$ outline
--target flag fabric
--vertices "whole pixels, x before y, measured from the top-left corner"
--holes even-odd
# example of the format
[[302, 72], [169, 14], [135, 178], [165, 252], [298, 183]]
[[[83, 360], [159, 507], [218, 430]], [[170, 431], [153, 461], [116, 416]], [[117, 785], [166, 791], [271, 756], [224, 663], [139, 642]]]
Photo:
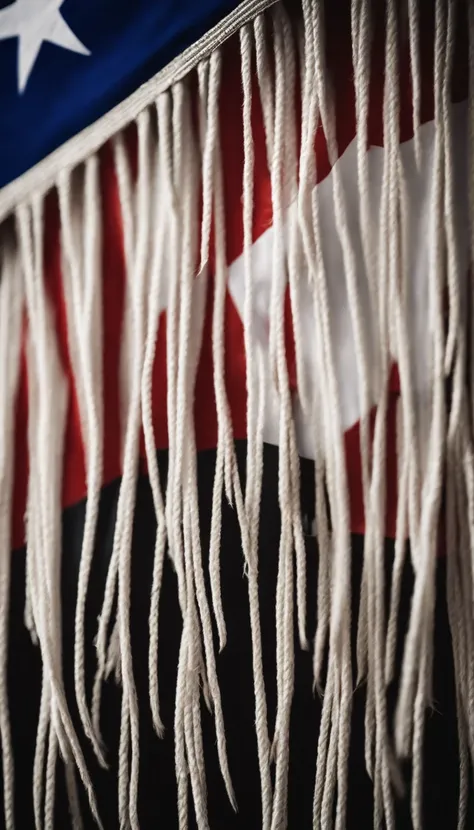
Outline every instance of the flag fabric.
[[12, 3], [2, 3], [0, 10], [0, 71], [3, 79], [0, 103], [3, 113], [0, 137], [0, 186], [6, 185], [117, 105], [189, 47], [235, 7], [233, 0], [204, 0], [198, 3], [188, 0], [138, 3], [133, 6], [126, 2], [78, 2], [74, 0], [16, 0]]
[[[349, 826], [353, 767], [347, 788], [354, 677], [367, 686], [362, 711], [367, 771], [375, 784], [369, 807], [390, 826], [400, 819], [402, 758], [412, 758], [410, 821], [423, 828], [422, 764], [424, 719], [440, 642], [436, 571], [442, 566], [453, 655], [451, 709], [466, 729], [459, 738], [461, 818], [469, 791], [462, 775], [471, 746], [471, 655], [473, 459], [472, 444], [471, 205], [472, 13], [461, 0], [313, 3], [222, 2], [78, 4], [75, 0], [16, 0], [0, 8], [1, 91], [0, 166], [1, 271], [0, 294], [0, 528], [1, 550], [0, 722], [6, 828], [15, 826], [14, 763], [7, 683], [9, 604], [18, 604], [18, 556], [24, 557], [24, 620], [44, 670], [34, 764], [31, 808], [36, 826], [55, 827], [56, 758], [63, 758], [66, 801], [73, 827], [86, 815], [106, 827], [146, 826], [155, 818], [138, 795], [150, 752], [141, 732], [143, 716], [166, 745], [165, 727], [175, 738], [156, 775], [177, 777], [161, 819], [183, 830], [189, 826], [322, 827]], [[298, 684], [307, 671], [296, 654], [311, 653], [313, 676], [303, 682], [323, 693], [309, 805], [295, 813], [287, 790], [301, 760], [290, 751]], [[247, 723], [254, 731], [247, 755], [259, 796], [233, 817], [249, 785], [236, 772], [227, 705], [238, 666], [223, 666], [216, 647], [240, 661], [236, 627], [243, 603], [248, 623]], [[104, 818], [94, 764], [105, 765], [101, 703], [112, 675], [122, 692], [113, 741], [118, 762], [115, 818]], [[245, 586], [233, 600], [224, 539], [233, 526]], [[206, 763], [215, 764], [222, 793], [216, 802], [206, 786]], [[170, 618], [179, 630], [161, 670]], [[149, 595], [146, 616], [136, 608], [137, 585]], [[139, 645], [135, 620], [142, 615], [149, 646]], [[392, 681], [399, 687], [396, 713], [387, 710]], [[351, 564], [351, 534], [365, 534]], [[212, 713], [212, 736], [200, 707], [203, 701]], [[139, 538], [151, 567], [141, 570]], [[76, 565], [66, 564], [68, 547], [77, 550]], [[388, 537], [392, 542], [388, 566], [383, 552]]]

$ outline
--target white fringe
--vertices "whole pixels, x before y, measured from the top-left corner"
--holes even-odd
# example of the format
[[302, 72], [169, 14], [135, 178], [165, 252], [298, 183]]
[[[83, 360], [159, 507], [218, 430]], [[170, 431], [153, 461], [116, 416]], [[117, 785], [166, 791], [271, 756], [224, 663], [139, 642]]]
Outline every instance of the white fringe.
[[245, 282], [244, 330], [247, 379], [247, 442], [245, 508], [248, 526], [248, 532], [246, 562], [249, 585], [249, 602], [251, 621], [255, 703], [255, 717], [257, 734], [259, 765], [262, 794], [262, 830], [270, 830], [272, 802], [272, 786], [270, 772], [270, 754], [265, 687], [263, 672], [258, 587], [259, 506], [261, 497], [263, 454], [262, 430], [264, 405], [262, 358], [254, 333], [253, 316], [254, 312], [251, 246], [252, 246], [253, 220], [254, 154], [251, 117], [252, 111], [252, 35], [250, 26], [241, 29], [240, 42], [243, 95], [243, 129], [244, 151], [243, 194], [243, 215]]
[[[69, 714], [63, 685], [62, 668], [60, 572], [61, 534], [61, 493], [63, 446], [67, 391], [59, 364], [52, 321], [43, 277], [43, 202], [36, 199], [18, 210], [17, 221], [29, 327], [27, 355], [29, 387], [29, 460], [30, 464], [27, 527], [27, 549], [32, 561], [31, 580], [32, 609], [43, 661], [43, 717], [40, 716], [37, 742], [38, 776], [35, 780], [34, 790], [36, 803], [41, 804], [42, 775], [40, 761], [44, 756], [48, 728], [54, 733], [51, 754], [55, 754], [59, 746], [66, 763], [72, 755], [88, 794], [91, 810], [99, 823], [92, 783], [89, 777], [80, 745]], [[42, 826], [36, 815], [37, 827]]]
[[14, 771], [8, 699], [7, 677], [8, 655], [8, 631], [10, 592], [11, 550], [11, 526], [14, 467], [14, 425], [19, 377], [23, 326], [23, 285], [18, 262], [15, 258], [11, 228], [6, 228], [1, 243], [0, 300], [0, 399], [3, 404], [0, 408], [0, 617], [0, 732], [2, 759], [5, 829], [10, 830], [14, 829]]
[[[423, 741], [426, 710], [432, 703], [433, 634], [440, 516], [446, 518], [447, 602], [454, 657], [460, 772], [458, 828], [466, 826], [469, 781], [474, 763], [474, 447], [474, 328], [467, 314], [474, 297], [472, 272], [465, 280], [462, 230], [457, 201], [451, 85], [460, 2], [436, 0], [434, 58], [435, 144], [430, 224], [430, 265], [427, 319], [431, 349], [428, 402], [417, 395], [411, 303], [416, 287], [409, 260], [410, 235], [407, 175], [400, 148], [400, 45], [404, 30], [396, 0], [385, 3], [384, 163], [379, 206], [373, 199], [367, 145], [373, 30], [370, 0], [350, 0], [359, 219], [356, 224], [364, 268], [359, 275], [352, 223], [339, 160], [335, 92], [326, 60], [324, 4], [302, 0], [300, 21], [294, 26], [282, 3], [255, 18], [246, 5], [239, 22], [244, 165], [242, 187], [244, 294], [243, 322], [247, 388], [247, 453], [244, 490], [238, 471], [225, 373], [226, 227], [220, 109], [223, 56], [217, 41], [209, 54], [196, 51], [195, 78], [179, 74], [134, 113], [138, 137], [137, 176], [132, 171], [122, 122], [113, 137], [124, 245], [126, 286], [120, 366], [121, 386], [122, 472], [114, 539], [96, 640], [97, 668], [91, 702], [87, 700], [85, 670], [85, 620], [103, 474], [104, 431], [103, 374], [102, 226], [97, 139], [78, 167], [75, 156], [49, 183], [59, 200], [62, 277], [69, 350], [79, 409], [86, 472], [87, 496], [75, 615], [74, 685], [81, 726], [102, 766], [107, 763], [99, 729], [102, 685], [111, 672], [122, 687], [118, 785], [120, 827], [138, 830], [139, 716], [130, 631], [132, 544], [141, 429], [157, 523], [149, 617], [149, 699], [155, 731], [165, 736], [159, 696], [160, 600], [166, 554], [174, 567], [183, 625], [179, 653], [174, 724], [179, 829], [187, 830], [189, 787], [199, 830], [209, 828], [200, 695], [214, 716], [218, 762], [230, 803], [237, 810], [228, 758], [214, 631], [221, 651], [227, 644], [226, 610], [221, 588], [221, 531], [224, 497], [235, 509], [241, 533], [244, 572], [248, 581], [256, 728], [263, 830], [288, 828], [288, 786], [296, 631], [300, 649], [309, 649], [305, 547], [300, 503], [299, 418], [312, 425], [315, 468], [315, 523], [318, 548], [317, 622], [312, 648], [314, 685], [323, 696], [313, 802], [313, 828], [343, 830], [347, 823], [348, 765], [353, 686], [350, 508], [337, 366], [337, 342], [324, 247], [314, 141], [317, 128], [324, 130], [331, 169], [336, 235], [340, 248], [353, 338], [360, 413], [361, 482], [366, 526], [356, 648], [358, 683], [366, 683], [365, 762], [374, 787], [374, 826], [395, 829], [395, 798], [402, 785], [398, 758], [412, 758], [411, 812], [414, 828], [423, 827]], [[29, 462], [25, 622], [42, 653], [43, 681], [33, 774], [34, 828], [53, 828], [57, 761], [63, 758], [72, 825], [82, 827], [76, 771], [88, 794], [91, 811], [99, 824], [93, 788], [64, 691], [60, 579], [63, 448], [68, 397], [44, 268], [44, 185], [14, 203], [16, 223], [2, 226], [0, 302], [0, 715], [5, 827], [14, 830], [14, 778], [7, 687], [7, 654], [14, 468], [14, 422], [25, 317], [29, 421]], [[278, 492], [281, 520], [275, 609], [277, 708], [273, 741], [269, 737], [259, 601], [259, 544], [265, 414], [272, 394], [277, 402], [279, 453]], [[212, 336], [213, 380], [218, 430], [208, 558], [202, 548], [193, 401], [209, 291], [213, 291]], [[269, 370], [255, 327], [253, 104], [257, 90], [262, 110], [273, 219], [272, 276], [269, 321]], [[398, 506], [389, 604], [386, 609], [385, 538], [387, 430], [390, 372], [396, 361], [402, 389], [397, 412]], [[152, 401], [156, 339], [166, 308], [168, 476], [163, 488], [157, 460]], [[411, 71], [414, 169], [417, 176], [423, 169], [421, 30], [419, 2], [407, 0], [406, 20]], [[392, 743], [386, 689], [395, 679], [401, 590], [409, 543], [415, 579]], [[315, 377], [308, 375], [302, 332], [302, 297], [309, 296], [314, 327]], [[291, 392], [285, 335], [286, 296], [290, 296], [298, 394]], [[474, 12], [469, 4], [469, 126], [474, 138]], [[474, 164], [470, 158], [470, 262], [474, 259]], [[296, 122], [298, 77], [301, 89], [301, 127]], [[191, 99], [197, 79], [198, 124]], [[371, 437], [370, 412], [375, 405], [375, 427]], [[255, 14], [268, 4], [254, 3]]]
[[166, 215], [167, 207], [165, 182], [167, 159], [167, 125], [163, 123], [157, 109], [158, 145], [155, 155], [156, 166], [154, 172], [155, 203], [152, 222], [157, 229], [152, 246], [149, 283], [149, 302], [147, 312], [146, 340], [141, 385], [141, 403], [146, 455], [155, 511], [157, 520], [157, 534], [156, 538], [149, 622], [150, 637], [149, 646], [149, 678], [150, 700], [154, 726], [160, 738], [164, 736], [164, 727], [160, 713], [158, 674], [159, 614], [159, 604], [167, 535], [165, 510], [156, 454], [156, 445], [152, 417], [152, 375], [155, 356], [155, 348], [159, 322], [159, 315], [164, 303], [162, 279], [165, 261], [164, 251], [167, 225]]
[[[445, 46], [443, 42], [445, 5], [443, 0], [436, 1], [435, 82], [435, 120], [436, 134], [433, 209], [431, 230], [432, 240], [431, 281], [428, 314], [433, 333], [433, 389], [432, 416], [427, 465], [423, 489], [423, 498], [420, 522], [419, 554], [410, 623], [407, 636], [397, 717], [396, 739], [399, 752], [407, 754], [414, 724], [412, 720], [416, 686], [421, 699], [425, 693], [422, 686], [427, 682], [426, 650], [430, 650], [430, 634], [434, 604], [434, 568], [436, 561], [436, 533], [441, 493], [441, 479], [445, 448], [446, 421], [444, 379], [444, 356], [445, 350], [442, 305], [442, 241], [444, 237], [441, 210], [444, 162], [444, 130], [441, 93], [445, 58]], [[413, 733], [413, 738], [419, 740], [419, 736]]]
[[102, 333], [100, 210], [100, 193], [98, 183], [98, 157], [93, 155], [85, 165], [83, 201], [79, 203], [76, 219], [73, 225], [73, 183], [71, 174], [67, 172], [61, 177], [58, 186], [62, 236], [64, 292], [68, 322], [69, 343], [78, 398], [86, 460], [88, 494], [77, 593], [75, 636], [75, 678], [76, 694], [81, 721], [86, 735], [91, 740], [94, 750], [103, 766], [105, 762], [102, 749], [93, 728], [86, 701], [84, 655], [84, 627], [88, 580], [92, 563], [102, 478], [103, 416], [102, 357], [103, 352]]

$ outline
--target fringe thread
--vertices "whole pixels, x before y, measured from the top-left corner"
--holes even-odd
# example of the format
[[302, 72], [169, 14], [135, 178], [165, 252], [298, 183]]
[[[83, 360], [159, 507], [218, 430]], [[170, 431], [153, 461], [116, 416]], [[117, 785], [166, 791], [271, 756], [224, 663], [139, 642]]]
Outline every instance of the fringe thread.
[[[62, 171], [54, 184], [60, 211], [62, 278], [69, 347], [86, 460], [87, 500], [78, 584], [74, 640], [74, 686], [81, 727], [102, 766], [107, 764], [100, 728], [101, 691], [111, 672], [123, 688], [118, 772], [120, 828], [138, 829], [139, 705], [133, 669], [130, 627], [131, 545], [142, 428], [157, 524], [149, 623], [149, 698], [155, 730], [163, 738], [158, 669], [160, 597], [165, 556], [174, 564], [183, 626], [178, 665], [174, 727], [179, 829], [187, 830], [189, 788], [200, 830], [209, 826], [201, 718], [201, 697], [213, 715], [219, 766], [231, 805], [237, 809], [228, 759], [214, 636], [223, 650], [228, 636], [220, 582], [222, 499], [236, 507], [248, 588], [263, 830], [287, 828], [290, 719], [294, 686], [295, 629], [301, 649], [313, 649], [314, 686], [323, 697], [313, 804], [313, 828], [345, 828], [347, 821], [348, 760], [354, 671], [366, 685], [365, 762], [374, 787], [374, 827], [395, 828], [394, 799], [403, 786], [398, 759], [412, 758], [411, 810], [414, 828], [422, 828], [423, 734], [432, 681], [436, 557], [443, 509], [448, 570], [447, 600], [454, 655], [460, 762], [459, 828], [466, 822], [468, 782], [474, 758], [474, 641], [472, 621], [474, 586], [474, 327], [467, 322], [474, 297], [465, 243], [474, 259], [474, 164], [469, 157], [470, 222], [465, 241], [458, 209], [451, 86], [456, 29], [465, 10], [462, 2], [436, 0], [434, 35], [434, 149], [427, 148], [422, 120], [421, 18], [418, 0], [385, 2], [384, 152], [380, 192], [374, 196], [367, 143], [375, 13], [369, 0], [352, 0], [350, 23], [355, 96], [358, 221], [356, 232], [340, 164], [334, 88], [326, 63], [324, 4], [303, 0], [296, 22], [281, 2], [239, 29], [244, 159], [242, 190], [244, 289], [243, 321], [247, 375], [247, 457], [245, 487], [238, 472], [225, 379], [225, 300], [228, 283], [219, 106], [222, 71], [221, 46], [136, 115], [138, 171], [132, 170], [123, 130], [113, 140], [126, 263], [126, 290], [121, 361], [122, 474], [113, 547], [97, 634], [97, 667], [92, 700], [87, 700], [85, 670], [85, 619], [104, 463], [101, 194], [97, 150], [82, 163]], [[29, 432], [26, 623], [42, 654], [43, 682], [33, 776], [36, 830], [53, 827], [57, 755], [64, 762], [73, 825], [82, 826], [76, 772], [87, 792], [90, 808], [100, 827], [93, 787], [63, 687], [61, 606], [61, 488], [67, 395], [44, 272], [44, 191], [31, 193], [2, 225], [0, 305], [0, 714], [5, 826], [14, 829], [14, 776], [6, 678], [10, 582], [14, 420], [24, 331], [27, 341]], [[354, 343], [358, 386], [362, 488], [366, 527], [355, 664], [352, 651], [350, 518], [337, 350], [314, 146], [317, 129], [324, 131], [332, 174], [332, 197]], [[280, 537], [275, 618], [277, 649], [277, 715], [273, 736], [269, 730], [260, 627], [258, 545], [265, 419], [271, 395], [278, 411]], [[213, 266], [212, 359], [218, 433], [208, 564], [210, 593], [207, 589], [200, 528], [193, 405], [212, 260]], [[265, 356], [257, 332], [255, 315], [253, 99], [262, 109], [273, 213], [269, 350]], [[425, 223], [431, 254], [425, 302], [429, 365], [421, 389], [415, 356], [414, 309], [420, 302], [416, 268], [412, 268], [408, 175], [418, 176], [430, 171], [430, 214]], [[307, 641], [306, 555], [300, 501], [298, 416], [310, 427], [315, 465], [315, 526], [318, 545], [318, 617], [314, 643]], [[398, 484], [397, 529], [388, 608], [384, 559], [387, 416], [390, 370], [397, 362], [401, 391], [397, 420]], [[161, 313], [166, 307], [168, 468], [165, 490], [157, 466], [152, 410], [152, 374]], [[393, 744], [387, 710], [387, 689], [394, 679], [401, 584], [408, 539], [415, 579], [400, 682]], [[400, 49], [406, 43], [410, 59], [413, 108], [413, 154], [407, 161], [400, 146]], [[286, 292], [290, 295], [298, 394], [291, 393], [285, 341]], [[474, 9], [468, 3], [470, 147], [474, 144]], [[304, 297], [312, 319], [314, 377], [310, 376], [302, 337]], [[362, 249], [364, 273], [357, 266], [355, 244]], [[301, 127], [296, 123], [301, 89]], [[375, 405], [373, 433], [369, 414]]]

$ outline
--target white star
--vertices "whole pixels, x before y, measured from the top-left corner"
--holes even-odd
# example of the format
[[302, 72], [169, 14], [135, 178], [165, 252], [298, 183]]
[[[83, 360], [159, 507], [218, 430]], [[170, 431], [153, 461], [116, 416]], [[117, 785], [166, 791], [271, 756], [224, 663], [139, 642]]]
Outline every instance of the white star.
[[65, 0], [16, 0], [16, 2], [0, 11], [0, 40], [14, 37], [18, 37], [18, 88], [20, 93], [24, 91], [29, 77], [43, 42], [47, 41], [74, 52], [88, 56], [90, 52], [72, 31], [62, 16], [59, 10]]

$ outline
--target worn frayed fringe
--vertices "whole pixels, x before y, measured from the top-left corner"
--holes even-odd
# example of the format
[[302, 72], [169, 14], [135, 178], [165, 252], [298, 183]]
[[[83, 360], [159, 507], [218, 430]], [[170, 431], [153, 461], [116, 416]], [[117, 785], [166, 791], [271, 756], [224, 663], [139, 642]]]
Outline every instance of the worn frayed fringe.
[[[239, 30], [243, 147], [242, 211], [244, 292], [243, 325], [247, 380], [247, 463], [244, 483], [237, 466], [225, 373], [226, 227], [220, 110], [223, 56], [219, 46], [136, 116], [137, 170], [132, 169], [124, 132], [114, 135], [113, 152], [123, 236], [126, 279], [120, 366], [121, 480], [113, 545], [96, 639], [97, 669], [90, 701], [85, 678], [85, 618], [104, 465], [102, 234], [99, 158], [95, 151], [79, 166], [62, 170], [54, 184], [59, 206], [62, 281], [70, 358], [84, 447], [87, 493], [74, 629], [74, 687], [81, 728], [102, 765], [108, 763], [100, 729], [102, 687], [111, 673], [122, 688], [118, 783], [120, 827], [137, 830], [141, 707], [135, 684], [130, 625], [132, 536], [142, 429], [157, 525], [149, 619], [149, 703], [158, 736], [174, 728], [179, 829], [187, 829], [190, 793], [199, 830], [209, 827], [201, 712], [203, 701], [214, 717], [217, 760], [231, 805], [237, 809], [226, 745], [226, 714], [219, 683], [217, 650], [226, 648], [227, 622], [221, 587], [221, 529], [224, 498], [234, 507], [241, 533], [243, 570], [248, 584], [256, 733], [263, 830], [281, 830], [288, 826], [289, 747], [296, 647], [313, 650], [314, 686], [323, 696], [313, 799], [313, 828], [344, 828], [347, 823], [348, 763], [354, 673], [366, 685], [365, 762], [374, 788], [374, 826], [395, 827], [395, 799], [403, 787], [399, 758], [412, 758], [411, 809], [414, 828], [423, 828], [423, 741], [426, 712], [431, 704], [436, 558], [443, 517], [447, 560], [447, 603], [454, 658], [460, 775], [458, 827], [465, 826], [469, 780], [474, 762], [474, 446], [474, 327], [467, 314], [474, 297], [471, 273], [466, 277], [456, 184], [451, 90], [456, 32], [463, 4], [436, 0], [434, 11], [434, 134], [428, 223], [430, 255], [426, 310], [430, 360], [425, 391], [418, 392], [412, 303], [417, 291], [410, 259], [410, 211], [407, 170], [400, 145], [400, 50], [403, 41], [410, 57], [414, 175], [427, 165], [422, 124], [421, 16], [418, 0], [385, 2], [383, 123], [384, 153], [380, 192], [374, 197], [367, 144], [375, 18], [370, 0], [351, 0], [350, 20], [356, 128], [355, 151], [358, 196], [356, 232], [339, 159], [335, 90], [326, 62], [326, 26], [323, 3], [303, 0], [297, 21], [280, 2]], [[42, 655], [43, 679], [33, 775], [35, 828], [53, 828], [58, 757], [64, 762], [72, 823], [80, 828], [79, 778], [99, 823], [92, 784], [65, 693], [62, 660], [60, 520], [65, 419], [68, 395], [44, 272], [44, 196], [33, 192], [1, 229], [0, 264], [0, 732], [6, 829], [14, 829], [14, 775], [6, 681], [13, 476], [14, 416], [23, 346], [28, 370], [29, 464], [25, 622]], [[353, 337], [360, 418], [361, 483], [366, 527], [355, 656], [352, 652], [352, 598], [349, 499], [329, 266], [326, 260], [314, 141], [317, 129], [324, 131], [330, 165], [335, 223]], [[259, 541], [265, 417], [270, 398], [277, 402], [279, 454], [278, 491], [281, 519], [275, 615], [277, 712], [273, 735], [268, 724], [259, 599]], [[202, 549], [194, 420], [194, 395], [208, 295], [212, 291], [212, 380], [217, 416], [217, 447], [208, 553]], [[255, 323], [255, 262], [253, 258], [255, 105], [260, 106], [270, 182], [273, 227], [267, 356]], [[311, 429], [315, 476], [315, 529], [318, 546], [317, 620], [314, 642], [308, 642], [306, 558], [300, 500], [297, 411]], [[159, 689], [160, 603], [165, 557], [173, 563], [182, 622], [173, 725], [162, 720]], [[401, 393], [397, 408], [397, 527], [388, 606], [384, 554], [389, 385], [392, 364], [397, 363]], [[168, 463], [166, 484], [159, 477], [153, 421], [152, 389], [156, 342], [166, 308]], [[402, 574], [409, 551], [415, 578], [408, 630], [398, 631]], [[395, 652], [403, 633], [404, 650], [393, 739], [387, 711], [387, 688], [395, 679]], [[308, 298], [313, 328], [315, 377], [309, 376], [303, 340], [303, 296]], [[469, 131], [474, 138], [474, 12], [469, 4]], [[297, 395], [291, 391], [285, 332], [288, 295], [293, 332]], [[474, 257], [474, 163], [469, 158], [470, 262]], [[362, 254], [363, 274], [357, 264], [355, 237]]]

